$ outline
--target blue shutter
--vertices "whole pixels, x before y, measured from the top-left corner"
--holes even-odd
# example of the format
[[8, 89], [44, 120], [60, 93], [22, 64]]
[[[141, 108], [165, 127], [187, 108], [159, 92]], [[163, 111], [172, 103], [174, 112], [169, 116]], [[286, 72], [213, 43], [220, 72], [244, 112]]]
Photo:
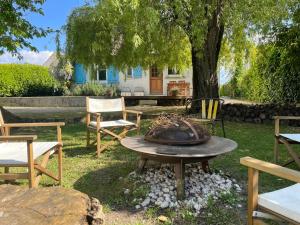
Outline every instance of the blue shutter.
[[78, 64], [76, 63], [74, 67], [75, 83], [78, 84], [82, 84], [86, 83], [86, 72], [83, 65], [82, 64]]
[[119, 83], [119, 71], [115, 68], [113, 66], [109, 66], [107, 73], [107, 83], [110, 84], [115, 84]]
[[136, 78], [141, 78], [142, 76], [142, 67], [140, 66], [133, 68], [133, 77]]

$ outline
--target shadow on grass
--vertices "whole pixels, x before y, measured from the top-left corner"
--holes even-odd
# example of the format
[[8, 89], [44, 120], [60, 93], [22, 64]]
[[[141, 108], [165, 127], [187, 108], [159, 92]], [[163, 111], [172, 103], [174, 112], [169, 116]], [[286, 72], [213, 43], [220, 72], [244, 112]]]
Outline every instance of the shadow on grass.
[[124, 188], [128, 188], [129, 184], [125, 181], [127, 179], [120, 179], [120, 177], [124, 178], [128, 176], [129, 173], [136, 169], [137, 163], [139, 155], [123, 147], [116, 141], [114, 144], [100, 154], [98, 159], [96, 155], [96, 146], [91, 146], [87, 148], [81, 144], [82, 145], [77, 145], [74, 143], [68, 143], [64, 148], [64, 155], [66, 160], [68, 160], [67, 164], [75, 170], [76, 175], [72, 174], [70, 175], [75, 178], [74, 183], [73, 182], [72, 187], [91, 196], [98, 198], [104, 205], [111, 209], [120, 208], [127, 208], [128, 204], [127, 203], [126, 196], [124, 196]]
[[79, 145], [75, 146], [77, 145], [67, 144], [69, 145], [64, 145], [63, 151], [64, 150], [65, 157], [70, 157], [83, 156], [90, 155], [94, 157], [96, 157], [96, 148], [94, 146], [86, 147]]
[[129, 162], [122, 162], [118, 161], [105, 166], [101, 168], [87, 173], [80, 177], [73, 185], [74, 188], [91, 196], [98, 198], [103, 205], [110, 209], [117, 210], [128, 209], [129, 205], [128, 198], [129, 197], [124, 195], [124, 189], [129, 187], [130, 185], [124, 177], [127, 177], [128, 174], [135, 169], [136, 165], [135, 161]]

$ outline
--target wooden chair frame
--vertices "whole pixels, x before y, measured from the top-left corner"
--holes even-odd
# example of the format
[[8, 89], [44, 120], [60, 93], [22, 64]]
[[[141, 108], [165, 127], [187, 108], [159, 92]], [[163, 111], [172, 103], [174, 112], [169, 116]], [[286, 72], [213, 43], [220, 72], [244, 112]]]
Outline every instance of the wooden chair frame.
[[[7, 180], [5, 181], [20, 179], [29, 179], [29, 188], [37, 187], [40, 181], [42, 175], [44, 174], [59, 182], [60, 186], [62, 182], [62, 145], [61, 126], [66, 125], [62, 122], [53, 122], [49, 123], [4, 123], [0, 124], [1, 132], [6, 136], [0, 136], [0, 141], [15, 141], [19, 142], [21, 141], [27, 143], [27, 148], [28, 164], [11, 164], [1, 164], [0, 167], [4, 167], [4, 173], [0, 174], [0, 179]], [[52, 148], [42, 155], [43, 157], [40, 163], [33, 159], [33, 142], [38, 137], [35, 135], [10, 136], [10, 132], [11, 128], [20, 128], [22, 127], [57, 127], [57, 140], [58, 144]], [[58, 175], [55, 175], [51, 172], [46, 169], [47, 164], [51, 155], [51, 151], [55, 151], [58, 156]], [[28, 167], [28, 173], [10, 173], [8, 169], [12, 167]], [[0, 122], [4, 122], [2, 117], [0, 114]]]
[[288, 139], [280, 135], [280, 120], [300, 120], [300, 117], [298, 116], [276, 116], [274, 117], [275, 123], [275, 135], [274, 154], [274, 162], [277, 163], [278, 163], [279, 155], [279, 145], [282, 144], [285, 146], [288, 152], [292, 159], [283, 164], [283, 166], [286, 166], [293, 162], [295, 162], [299, 167], [300, 169], [300, 157], [293, 149], [291, 145], [296, 144], [300, 144], [299, 142], [296, 142]]
[[240, 159], [241, 164], [248, 167], [248, 216], [247, 222], [248, 220], [248, 225], [267, 225], [259, 218], [264, 218], [277, 220], [282, 221], [286, 221], [293, 224], [299, 224], [299, 223], [281, 215], [270, 210], [258, 206], [258, 200], [259, 175], [260, 170], [261, 171], [285, 179], [289, 180], [293, 182], [300, 183], [300, 172], [277, 165], [259, 160], [249, 157], [245, 157]]
[[[223, 136], [226, 137], [224, 122], [223, 116], [222, 113], [222, 105], [224, 104], [224, 100], [223, 99], [215, 98], [202, 98], [200, 99], [187, 99], [185, 113], [188, 114], [190, 113], [190, 108], [189, 108], [193, 103], [194, 102], [199, 102], [199, 107], [201, 110], [201, 112], [199, 112], [201, 116], [202, 123], [206, 124], [210, 124], [212, 128], [212, 132], [215, 133], [215, 127], [217, 122], [220, 120], [223, 133]], [[219, 118], [217, 118], [218, 113], [219, 114]]]
[[[137, 135], [141, 134], [140, 133], [141, 120], [142, 112], [133, 110], [126, 110], [125, 105], [124, 97], [121, 97], [122, 105], [122, 111], [123, 120], [127, 120], [127, 115], [130, 114], [136, 114], [136, 123], [133, 125], [107, 128], [101, 127], [100, 123], [102, 120], [101, 112], [90, 112], [89, 101], [89, 97], [87, 97], [86, 100], [87, 114], [86, 114], [87, 136], [87, 147], [96, 143], [97, 145], [96, 149], [97, 157], [99, 157], [100, 153], [113, 143], [116, 139], [120, 141], [122, 139], [126, 136], [127, 132], [133, 130], [137, 130]], [[101, 138], [102, 139], [106, 136], [111, 136], [113, 139], [102, 146], [101, 142]], [[90, 142], [90, 132], [92, 131], [96, 131], [96, 140], [91, 143]], [[90, 126], [92, 116], [96, 117], [96, 127], [92, 126]], [[116, 128], [123, 128], [121, 132], [117, 134], [115, 131]], [[109, 101], [109, 99], [106, 100]]]

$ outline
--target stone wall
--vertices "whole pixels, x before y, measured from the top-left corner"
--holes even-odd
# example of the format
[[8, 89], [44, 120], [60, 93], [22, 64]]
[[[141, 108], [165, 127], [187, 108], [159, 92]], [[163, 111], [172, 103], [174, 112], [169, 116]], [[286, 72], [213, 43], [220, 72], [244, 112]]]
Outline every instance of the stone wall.
[[[5, 107], [86, 107], [86, 96], [45, 96], [43, 97], [0, 97], [0, 106]], [[185, 99], [169, 99], [161, 98], [163, 99], [157, 98], [157, 106], [179, 106], [185, 104]], [[126, 106], [134, 106], [139, 104], [139, 99], [127, 99], [125, 98]], [[93, 96], [92, 98], [100, 98], [98, 99], [109, 98], [101, 96], [97, 97]]]
[[273, 117], [277, 115], [285, 116], [289, 115], [290, 116], [300, 116], [300, 106], [295, 105], [263, 104], [255, 104], [251, 105], [243, 104], [224, 104], [222, 109], [222, 113], [225, 120], [234, 121], [248, 122], [255, 123], [263, 123], [273, 121]]
[[[86, 97], [84, 96], [46, 96], [44, 97], [0, 97], [0, 106], [13, 107], [85, 107], [86, 105], [85, 101]], [[103, 97], [92, 97], [95, 98], [105, 98]]]

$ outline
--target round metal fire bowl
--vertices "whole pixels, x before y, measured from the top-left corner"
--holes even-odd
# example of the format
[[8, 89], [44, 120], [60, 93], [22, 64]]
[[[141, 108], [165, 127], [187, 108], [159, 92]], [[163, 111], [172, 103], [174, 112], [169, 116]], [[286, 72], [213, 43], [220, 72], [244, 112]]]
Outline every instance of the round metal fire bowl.
[[181, 141], [171, 140], [173, 141], [168, 140], [158, 139], [147, 137], [144, 138], [145, 141], [151, 142], [159, 144], [175, 146], [183, 146], [194, 145], [198, 145], [206, 142], [212, 137], [210, 136], [205, 136], [196, 140], [185, 141]]

